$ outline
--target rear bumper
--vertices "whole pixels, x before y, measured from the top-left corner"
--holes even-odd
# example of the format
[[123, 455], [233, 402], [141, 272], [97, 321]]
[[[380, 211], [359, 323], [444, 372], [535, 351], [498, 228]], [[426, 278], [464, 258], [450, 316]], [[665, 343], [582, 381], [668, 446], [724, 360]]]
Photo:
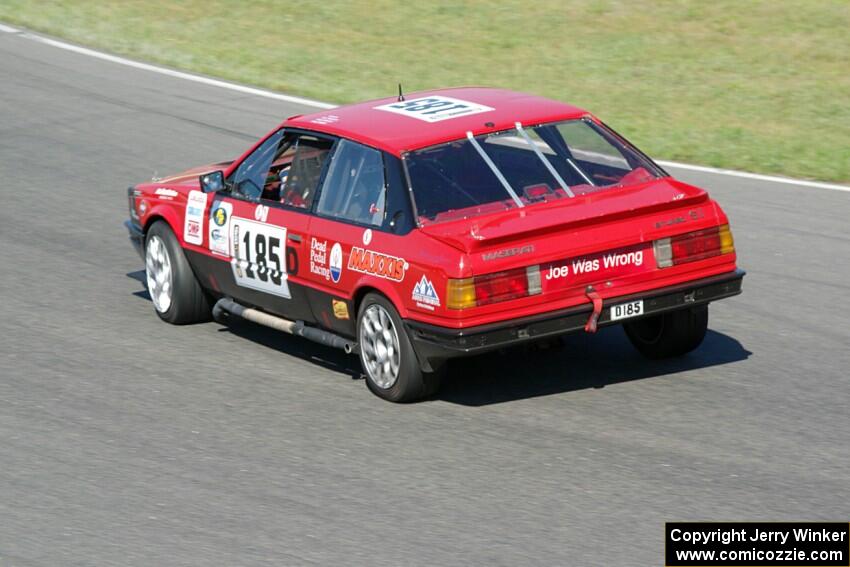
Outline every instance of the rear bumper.
[[[530, 317], [458, 330], [426, 324], [410, 320], [405, 321], [409, 337], [424, 369], [429, 370], [444, 359], [475, 354], [544, 338], [582, 331], [592, 312], [592, 306], [588, 304]], [[597, 326], [616, 324], [622, 321], [611, 321], [610, 306], [636, 299], [644, 299], [644, 316], [654, 315], [667, 311], [699, 305], [740, 294], [742, 290], [742, 282], [745, 272], [739, 269], [732, 272], [689, 282], [680, 285], [657, 289], [642, 293], [605, 299]]]
[[124, 224], [128, 231], [130, 240], [134, 248], [143, 260], [144, 258], [144, 232], [142, 228], [131, 220], [126, 220]]

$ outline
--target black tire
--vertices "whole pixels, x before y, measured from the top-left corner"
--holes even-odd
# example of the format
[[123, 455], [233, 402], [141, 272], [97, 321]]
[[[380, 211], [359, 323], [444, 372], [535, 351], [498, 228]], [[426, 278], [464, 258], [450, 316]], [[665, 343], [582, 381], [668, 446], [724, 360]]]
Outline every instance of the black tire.
[[[363, 299], [358, 309], [357, 328], [357, 335], [361, 362], [368, 387], [376, 395], [389, 401], [400, 403], [417, 401], [432, 396], [440, 386], [440, 372], [426, 373], [422, 371], [402, 321], [392, 303], [383, 296], [376, 293], [369, 293]], [[375, 350], [370, 346], [368, 335], [364, 330], [364, 320], [367, 316], [367, 312], [374, 313], [373, 306], [377, 306], [383, 310], [392, 322], [399, 345], [398, 351], [399, 355], [397, 376], [391, 386], [382, 386], [369, 370], [375, 363], [370, 352]]]
[[673, 311], [658, 315], [646, 317], [622, 324], [627, 336], [636, 349], [645, 356], [652, 359], [660, 359], [684, 355], [698, 347], [702, 342], [706, 334], [708, 321], [708, 305], [694, 307]]
[[[211, 320], [210, 302], [207, 295], [197, 280], [174, 233], [165, 221], [155, 221], [148, 230], [145, 238], [146, 278], [156, 313], [162, 320], [175, 325], [182, 325]], [[151, 271], [151, 260], [148, 255], [152, 241], [157, 239], [154, 247], [162, 245], [170, 266], [171, 282], [170, 301], [166, 307], [163, 300], [161, 307], [153, 297], [150, 275]]]

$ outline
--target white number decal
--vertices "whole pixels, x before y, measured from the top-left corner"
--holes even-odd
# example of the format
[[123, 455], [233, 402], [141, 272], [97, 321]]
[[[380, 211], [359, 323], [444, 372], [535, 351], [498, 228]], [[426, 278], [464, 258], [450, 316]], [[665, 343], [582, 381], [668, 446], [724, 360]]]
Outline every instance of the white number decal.
[[404, 115], [428, 122], [436, 122], [457, 117], [491, 111], [493, 108], [467, 101], [441, 96], [431, 96], [377, 106], [375, 109]]
[[254, 215], [255, 220], [265, 223], [267, 220], [269, 212], [268, 206], [262, 205], [257, 205], [255, 210]]
[[232, 255], [231, 264], [236, 283], [241, 286], [262, 291], [287, 298], [291, 298], [288, 286], [285, 259], [286, 228], [234, 217], [231, 222], [231, 231]]

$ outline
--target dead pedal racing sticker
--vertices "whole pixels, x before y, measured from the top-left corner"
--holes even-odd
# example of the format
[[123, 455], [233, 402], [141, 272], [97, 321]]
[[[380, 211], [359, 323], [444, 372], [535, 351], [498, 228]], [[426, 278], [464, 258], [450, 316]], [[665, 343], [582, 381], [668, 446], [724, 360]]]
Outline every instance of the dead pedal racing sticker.
[[403, 115], [427, 122], [432, 123], [464, 116], [493, 111], [493, 108], [464, 100], [443, 96], [431, 96], [401, 101], [374, 107], [374, 109]]
[[203, 241], [203, 222], [208, 194], [194, 190], [189, 193], [185, 212], [184, 233], [184, 240], [188, 243], [197, 245], [201, 245]]
[[424, 275], [416, 284], [412, 292], [412, 300], [420, 307], [431, 310], [440, 306], [440, 302], [439, 297], [431, 281]]
[[227, 202], [219, 201], [214, 201], [211, 207], [209, 227], [209, 248], [212, 253], [225, 256], [230, 256], [230, 250], [229, 225], [232, 212], [232, 204]]
[[232, 252], [231, 266], [237, 285], [280, 296], [288, 299], [291, 298], [285, 266], [285, 258], [286, 228], [242, 218], [234, 217], [230, 221]]
[[398, 282], [400, 282], [404, 279], [408, 265], [404, 259], [368, 250], [358, 247], [352, 247], [349, 258], [348, 269], [358, 272], [372, 275]]
[[316, 238], [312, 238], [310, 248], [310, 272], [327, 280], [331, 280], [335, 283], [339, 282], [342, 270], [342, 250], [339, 243], [334, 243], [328, 252], [328, 242], [325, 240], [320, 240]]

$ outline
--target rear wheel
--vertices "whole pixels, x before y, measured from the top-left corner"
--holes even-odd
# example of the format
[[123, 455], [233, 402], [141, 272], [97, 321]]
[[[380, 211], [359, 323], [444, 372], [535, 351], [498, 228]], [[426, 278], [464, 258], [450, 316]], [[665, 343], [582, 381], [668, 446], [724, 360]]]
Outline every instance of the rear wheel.
[[438, 389], [440, 380], [436, 373], [423, 373], [417, 359], [400, 317], [391, 303], [381, 295], [370, 293], [363, 299], [358, 312], [357, 330], [361, 361], [368, 386], [373, 393], [387, 400], [395, 402], [411, 402], [430, 396]]
[[648, 358], [657, 359], [679, 356], [687, 353], [698, 347], [702, 342], [707, 331], [708, 315], [708, 305], [703, 305], [643, 318], [622, 324], [627, 336], [636, 349]]
[[146, 235], [145, 248], [146, 282], [156, 313], [162, 320], [174, 324], [186, 324], [209, 320], [210, 316], [210, 306], [207, 296], [195, 277], [175, 236], [167, 224], [162, 221], [157, 221], [151, 226]]

